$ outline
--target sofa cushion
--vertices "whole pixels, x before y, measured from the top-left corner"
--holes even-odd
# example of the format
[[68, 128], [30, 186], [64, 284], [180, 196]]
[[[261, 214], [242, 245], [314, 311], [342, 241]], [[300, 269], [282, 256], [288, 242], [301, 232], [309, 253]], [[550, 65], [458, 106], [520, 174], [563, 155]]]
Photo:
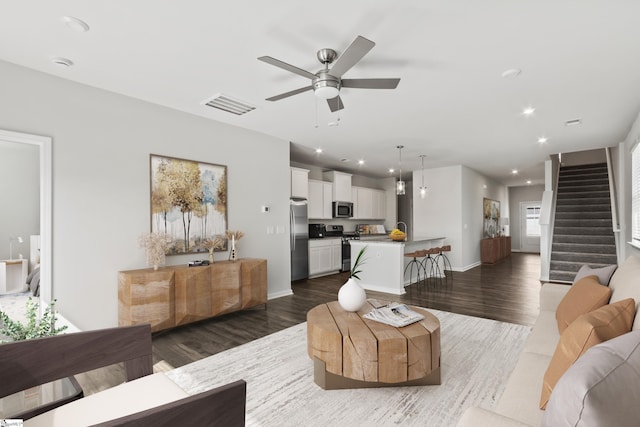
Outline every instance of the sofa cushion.
[[[610, 302], [616, 302], [628, 298], [634, 298], [637, 302], [640, 301], [640, 287], [638, 284], [638, 277], [640, 277], [640, 256], [633, 255], [627, 258], [618, 268], [613, 275], [608, 286], [612, 289], [612, 294]], [[636, 316], [632, 330], [640, 329], [640, 316]]]
[[549, 364], [551, 356], [534, 353], [522, 352], [515, 367], [510, 375], [500, 399], [495, 408], [495, 412], [523, 423], [531, 425], [539, 425], [543, 411], [541, 411], [538, 404], [545, 370]]
[[24, 427], [54, 427], [59, 426], [70, 427], [91, 425], [129, 415], [187, 397], [187, 393], [163, 373], [157, 373], [136, 379], [85, 397], [39, 415], [24, 422]]
[[566, 284], [546, 283], [541, 286], [539, 299], [540, 307], [540, 311], [551, 311], [555, 313], [558, 305], [565, 295], [570, 290], [571, 286]]
[[572, 285], [570, 289], [558, 305], [556, 312], [557, 327], [560, 334], [576, 319], [581, 315], [589, 312], [608, 304], [612, 291], [609, 287], [601, 285], [597, 275], [590, 275], [580, 279]]
[[600, 283], [605, 286], [608, 286], [611, 278], [617, 268], [616, 264], [598, 268], [591, 268], [590, 266], [586, 265], [581, 266], [576, 275], [573, 282], [575, 284], [581, 279], [588, 276], [595, 275], [597, 276]]
[[551, 311], [541, 311], [536, 320], [531, 332], [527, 338], [523, 351], [545, 355], [551, 358], [555, 350], [560, 337], [557, 326], [557, 322], [555, 312]]
[[630, 298], [604, 306], [596, 310], [581, 316], [573, 322], [569, 326], [561, 335], [556, 350], [544, 375], [540, 404], [541, 409], [545, 408], [555, 384], [568, 368], [587, 350], [595, 345], [623, 334], [630, 331], [635, 315], [635, 301]]
[[542, 426], [554, 427], [575, 426], [607, 426], [626, 427], [637, 426], [640, 419], [640, 349], [640, 331], [633, 331], [593, 347], [575, 362], [559, 380], [552, 393], [542, 420]]

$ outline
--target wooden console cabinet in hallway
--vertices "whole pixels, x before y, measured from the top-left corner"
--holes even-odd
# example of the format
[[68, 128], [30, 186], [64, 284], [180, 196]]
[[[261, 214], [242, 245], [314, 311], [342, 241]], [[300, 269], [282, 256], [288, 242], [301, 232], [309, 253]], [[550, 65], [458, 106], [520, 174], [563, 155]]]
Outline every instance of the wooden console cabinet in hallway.
[[484, 264], [493, 264], [511, 255], [511, 236], [500, 236], [500, 237], [481, 239], [481, 262]]
[[119, 304], [119, 327], [147, 323], [151, 324], [152, 332], [158, 331], [267, 303], [267, 261], [263, 259], [241, 259], [236, 261], [225, 261], [215, 262], [207, 266], [188, 267], [187, 265], [164, 267], [157, 270], [147, 269], [124, 271], [119, 272], [118, 296]]

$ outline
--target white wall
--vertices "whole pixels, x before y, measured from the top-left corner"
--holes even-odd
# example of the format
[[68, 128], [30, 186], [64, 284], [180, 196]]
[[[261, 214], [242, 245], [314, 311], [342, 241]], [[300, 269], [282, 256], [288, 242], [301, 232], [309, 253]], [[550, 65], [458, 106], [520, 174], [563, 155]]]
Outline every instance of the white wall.
[[39, 197], [40, 174], [39, 147], [35, 145], [10, 142], [0, 140], [0, 207], [0, 259], [8, 259], [10, 255], [9, 244], [9, 237], [23, 237], [23, 243], [13, 240], [13, 257], [18, 258], [20, 253], [25, 258], [29, 258], [30, 250], [30, 235], [40, 234]]
[[[445, 243], [453, 246], [449, 258], [454, 270], [463, 271], [480, 264], [480, 241], [483, 235], [483, 219], [482, 215], [483, 201], [485, 197], [500, 201], [502, 210], [507, 206], [507, 194], [505, 186], [494, 181], [465, 166], [458, 165], [442, 168], [424, 169], [425, 185], [429, 188], [426, 199], [420, 199], [418, 186], [413, 190], [414, 204], [414, 232], [417, 237], [431, 237], [446, 236]], [[421, 182], [421, 171], [415, 171], [413, 177], [414, 182]]]
[[466, 269], [479, 265], [481, 259], [480, 248], [480, 241], [483, 237], [483, 202], [484, 198], [492, 199], [500, 202], [501, 215], [509, 216], [508, 203], [508, 194], [506, 186], [495, 181], [469, 168], [461, 166], [462, 180], [462, 226], [461, 231], [463, 247], [463, 252], [462, 265]]
[[[288, 226], [289, 174], [289, 143], [268, 136], [60, 79], [0, 61], [0, 129], [51, 136], [53, 140], [53, 296], [58, 299], [57, 307], [67, 319], [82, 329], [92, 329], [117, 325], [117, 271], [146, 267], [144, 253], [137, 245], [138, 234], [149, 231], [149, 153], [228, 165], [228, 228], [245, 231], [245, 236], [238, 244], [239, 257], [267, 258], [268, 264], [269, 296], [274, 297], [291, 293]], [[183, 264], [202, 255], [168, 256], [167, 264]], [[267, 225], [280, 227], [282, 234], [266, 234]], [[270, 214], [262, 214], [259, 207], [266, 204], [272, 208]], [[217, 253], [215, 258], [226, 259], [226, 254]]]
[[509, 222], [509, 233], [512, 239], [512, 249], [519, 250], [521, 247], [520, 212], [520, 202], [541, 202], [544, 189], [544, 185], [532, 185], [530, 186], [509, 187], [509, 209], [510, 213]]

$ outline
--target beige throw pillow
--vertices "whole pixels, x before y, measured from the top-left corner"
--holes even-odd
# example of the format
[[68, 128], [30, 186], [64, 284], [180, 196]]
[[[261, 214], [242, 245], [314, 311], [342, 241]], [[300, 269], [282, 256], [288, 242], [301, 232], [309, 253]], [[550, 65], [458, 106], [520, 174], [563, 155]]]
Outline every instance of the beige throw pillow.
[[601, 285], [597, 275], [591, 275], [582, 278], [572, 285], [570, 289], [563, 298], [556, 309], [556, 317], [558, 328], [560, 334], [576, 319], [581, 315], [588, 313], [605, 305], [608, 304], [612, 291], [609, 287]]
[[607, 305], [589, 313], [582, 315], [569, 325], [562, 334], [550, 363], [544, 376], [540, 405], [540, 409], [545, 409], [553, 388], [564, 373], [584, 352], [595, 345], [629, 332], [635, 315], [635, 301], [631, 298]]

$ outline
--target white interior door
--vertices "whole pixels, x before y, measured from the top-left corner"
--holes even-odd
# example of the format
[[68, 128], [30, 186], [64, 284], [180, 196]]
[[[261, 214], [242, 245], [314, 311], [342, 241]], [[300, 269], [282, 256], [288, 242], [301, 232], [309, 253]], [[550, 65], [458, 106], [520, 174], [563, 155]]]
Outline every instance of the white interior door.
[[520, 202], [520, 232], [521, 252], [540, 253], [540, 241], [541, 229], [539, 221], [540, 218], [541, 202]]

